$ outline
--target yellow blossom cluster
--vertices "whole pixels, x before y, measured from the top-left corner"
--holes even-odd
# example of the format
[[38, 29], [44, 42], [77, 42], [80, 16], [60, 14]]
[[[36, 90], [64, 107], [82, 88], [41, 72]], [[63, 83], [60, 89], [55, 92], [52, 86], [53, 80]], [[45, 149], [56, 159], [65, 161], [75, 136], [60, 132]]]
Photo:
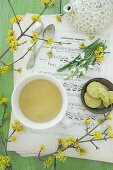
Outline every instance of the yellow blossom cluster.
[[54, 5], [55, 1], [56, 0], [41, 0], [41, 3], [47, 5], [49, 5], [51, 7]]
[[46, 151], [46, 149], [45, 145], [42, 144], [40, 147], [40, 148], [42, 152]]
[[112, 102], [113, 104], [113, 97], [109, 97], [110, 102]]
[[18, 47], [17, 47], [19, 44], [15, 36], [14, 35], [14, 31], [10, 29], [8, 33], [8, 37], [6, 41], [9, 46], [10, 46], [10, 50], [15, 52], [16, 50], [17, 52]]
[[8, 118], [8, 114], [6, 113], [5, 112], [4, 118]]
[[37, 41], [38, 35], [38, 33], [34, 31], [33, 31], [32, 35], [33, 34], [32, 38], [30, 42], [33, 44]]
[[4, 104], [4, 103], [8, 102], [8, 98], [3, 98], [1, 94], [0, 95], [0, 104]]
[[80, 48], [85, 48], [87, 46], [82, 42], [83, 43], [79, 44]]
[[88, 149], [87, 148], [85, 149], [81, 149], [80, 152], [80, 156], [84, 156], [88, 153]]
[[17, 132], [18, 133], [23, 131], [24, 129], [24, 128], [20, 123], [18, 120], [14, 120], [14, 122], [11, 126], [11, 128]]
[[23, 17], [21, 15], [17, 15], [15, 18], [15, 16], [10, 19], [10, 21], [13, 25], [14, 24], [18, 21], [16, 20], [20, 21], [18, 22], [23, 21]]
[[9, 67], [4, 65], [5, 66], [1, 66], [0, 71], [0, 73], [4, 73], [8, 71], [7, 70], [9, 69]]
[[7, 169], [5, 168], [11, 165], [9, 164], [10, 162], [10, 158], [7, 156], [0, 156], [0, 169]]
[[53, 56], [53, 55], [52, 51], [49, 51], [45, 54], [47, 54], [49, 58]]
[[15, 136], [11, 136], [11, 141], [16, 142], [16, 137]]
[[10, 68], [12, 68], [12, 64], [10, 63], [6, 64], [8, 65], [1, 66], [0, 71], [0, 73], [3, 73], [8, 72], [6, 71]]
[[113, 138], [112, 129], [111, 125], [108, 124], [107, 127], [107, 133], [108, 137], [109, 137]]
[[51, 37], [46, 41], [46, 45], [50, 45], [50, 47], [52, 43], [53, 45], [53, 38]]
[[108, 120], [112, 121], [112, 118], [110, 114], [108, 116]]
[[62, 22], [62, 19], [60, 15], [58, 15], [56, 16], [57, 22]]
[[96, 129], [93, 133], [92, 131], [93, 138], [96, 139], [101, 139], [102, 137], [102, 133], [101, 135], [100, 131], [96, 131]]
[[65, 154], [60, 151], [59, 151], [55, 154], [53, 155], [57, 158], [55, 159], [59, 159], [59, 161], [64, 162], [65, 162], [66, 158], [66, 154]]
[[90, 35], [89, 36], [89, 40], [93, 40], [94, 38], [94, 36]]
[[31, 16], [31, 20], [34, 21], [42, 22], [40, 21], [42, 21], [40, 15], [35, 14]]
[[99, 54], [103, 52], [103, 47], [102, 46], [100, 47], [96, 50], [94, 51], [95, 57], [97, 61], [105, 61], [104, 55], [103, 54]]
[[90, 120], [84, 120], [84, 123], [89, 124], [90, 124]]
[[52, 156], [49, 156], [47, 160], [45, 161], [44, 162], [44, 166], [47, 167], [48, 167], [52, 164], [53, 160]]
[[70, 145], [71, 146], [76, 146], [76, 149], [74, 149], [78, 152], [80, 152], [80, 154], [82, 157], [84, 153], [84, 156], [87, 152], [87, 149], [83, 150], [80, 145], [78, 141], [73, 137], [65, 137], [64, 139], [60, 138], [58, 138], [58, 140], [59, 144], [57, 149], [61, 150], [61, 152], [63, 148], [64, 149]]
[[17, 70], [21, 75], [22, 71], [22, 68], [20, 68]]
[[[97, 121], [99, 123], [104, 119], [102, 118], [98, 118]], [[101, 124], [102, 125], [104, 122], [101, 123]]]
[[10, 29], [8, 33], [8, 37], [10, 37], [14, 35], [14, 30]]

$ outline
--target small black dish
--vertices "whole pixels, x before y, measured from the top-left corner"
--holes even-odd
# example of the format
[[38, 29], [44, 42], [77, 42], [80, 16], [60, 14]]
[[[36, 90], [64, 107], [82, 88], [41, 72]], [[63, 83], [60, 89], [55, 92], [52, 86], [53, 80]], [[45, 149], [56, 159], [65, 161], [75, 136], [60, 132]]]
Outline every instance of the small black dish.
[[104, 114], [111, 111], [112, 110], [111, 105], [107, 108], [104, 107], [104, 106], [100, 108], [94, 108], [96, 109], [90, 108], [85, 104], [84, 98], [84, 94], [85, 94], [87, 90], [87, 86], [92, 82], [95, 81], [100, 83], [104, 85], [108, 90], [109, 91], [113, 91], [113, 85], [109, 80], [102, 78], [96, 78], [89, 80], [83, 87], [81, 93], [81, 98], [82, 102], [86, 109], [93, 113], [100, 114]]

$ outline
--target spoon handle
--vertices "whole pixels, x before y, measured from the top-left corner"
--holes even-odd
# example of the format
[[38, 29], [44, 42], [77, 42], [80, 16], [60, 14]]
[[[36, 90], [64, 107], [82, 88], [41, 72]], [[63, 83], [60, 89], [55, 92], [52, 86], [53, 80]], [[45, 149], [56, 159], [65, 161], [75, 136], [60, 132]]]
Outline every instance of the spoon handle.
[[[38, 44], [38, 48], [36, 44], [35, 44], [30, 57], [28, 62], [26, 66], [26, 68], [27, 70], [33, 68], [35, 64], [35, 61], [38, 55], [38, 53], [43, 43], [43, 41], [40, 41]], [[36, 47], [37, 47], [37, 48], [36, 49]]]

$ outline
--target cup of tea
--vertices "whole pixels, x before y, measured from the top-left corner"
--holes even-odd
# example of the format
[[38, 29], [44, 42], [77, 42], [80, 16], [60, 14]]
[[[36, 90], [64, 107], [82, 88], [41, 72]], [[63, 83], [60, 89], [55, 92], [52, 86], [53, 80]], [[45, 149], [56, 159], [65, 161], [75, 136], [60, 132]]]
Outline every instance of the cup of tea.
[[67, 94], [64, 88], [60, 82], [55, 78], [52, 76], [45, 74], [38, 73], [27, 77], [23, 80], [17, 84], [13, 92], [11, 100], [12, 108], [16, 118], [24, 125], [27, 127], [34, 129], [46, 129], [54, 126], [60, 122], [61, 122], [66, 112], [67, 106]]

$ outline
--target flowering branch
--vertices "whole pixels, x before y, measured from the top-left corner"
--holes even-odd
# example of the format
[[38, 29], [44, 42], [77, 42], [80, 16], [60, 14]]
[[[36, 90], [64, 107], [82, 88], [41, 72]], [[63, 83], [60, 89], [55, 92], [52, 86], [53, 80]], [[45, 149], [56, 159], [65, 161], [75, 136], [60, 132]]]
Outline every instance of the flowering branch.
[[15, 12], [11, 3], [10, 0], [8, 0], [8, 2], [12, 10], [17, 21], [17, 23], [20, 29], [22, 35], [22, 28], [21, 27], [18, 19]]

